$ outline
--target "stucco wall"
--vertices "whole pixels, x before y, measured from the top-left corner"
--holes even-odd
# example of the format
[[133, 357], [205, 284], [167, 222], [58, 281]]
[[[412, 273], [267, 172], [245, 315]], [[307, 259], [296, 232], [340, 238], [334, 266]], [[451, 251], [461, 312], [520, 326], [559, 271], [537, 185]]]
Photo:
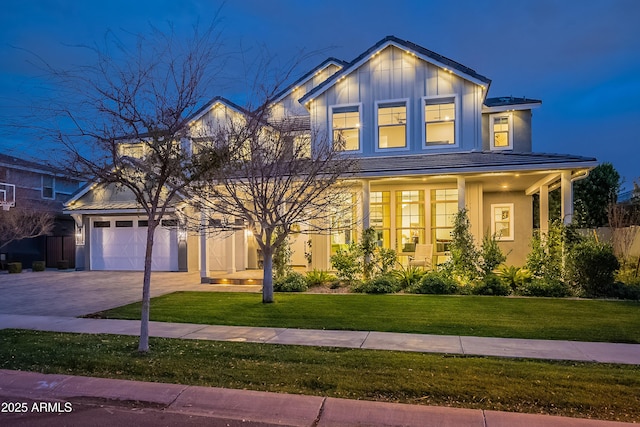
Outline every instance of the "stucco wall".
[[495, 192], [491, 193], [484, 193], [484, 210], [483, 232], [491, 232], [491, 204], [514, 203], [514, 241], [500, 241], [499, 245], [507, 257], [506, 265], [510, 265], [521, 266], [525, 263], [533, 230], [532, 221], [532, 197], [528, 196], [520, 192]]

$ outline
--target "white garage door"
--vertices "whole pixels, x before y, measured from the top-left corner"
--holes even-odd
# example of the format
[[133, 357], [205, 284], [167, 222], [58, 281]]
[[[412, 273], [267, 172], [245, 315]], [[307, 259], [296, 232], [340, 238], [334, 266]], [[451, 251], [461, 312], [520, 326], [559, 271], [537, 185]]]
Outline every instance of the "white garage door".
[[[91, 219], [91, 240], [90, 245], [92, 270], [116, 270], [139, 271], [144, 270], [144, 261], [147, 229], [145, 220], [138, 217], [108, 217]], [[152, 265], [152, 271], [178, 271], [177, 231], [173, 220], [164, 220], [165, 227], [156, 227], [153, 250]]]

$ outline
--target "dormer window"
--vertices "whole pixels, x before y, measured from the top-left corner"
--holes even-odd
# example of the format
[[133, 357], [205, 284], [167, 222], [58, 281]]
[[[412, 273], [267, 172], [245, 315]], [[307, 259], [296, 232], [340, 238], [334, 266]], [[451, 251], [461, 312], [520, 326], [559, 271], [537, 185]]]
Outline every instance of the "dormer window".
[[377, 118], [378, 122], [378, 149], [399, 148], [403, 148], [407, 147], [406, 129], [407, 123], [407, 106], [405, 101], [400, 102], [382, 103], [378, 103], [378, 114]]
[[424, 103], [424, 120], [425, 124], [424, 135], [424, 143], [426, 147], [450, 146], [456, 144], [456, 106], [454, 97], [448, 97], [444, 98], [425, 98]]
[[352, 105], [350, 106], [336, 106], [331, 108], [332, 122], [332, 133], [334, 149], [341, 151], [356, 151], [360, 150], [360, 109], [359, 105]]
[[509, 150], [513, 149], [512, 114], [496, 114], [490, 116], [490, 127], [491, 133], [490, 138], [492, 150]]

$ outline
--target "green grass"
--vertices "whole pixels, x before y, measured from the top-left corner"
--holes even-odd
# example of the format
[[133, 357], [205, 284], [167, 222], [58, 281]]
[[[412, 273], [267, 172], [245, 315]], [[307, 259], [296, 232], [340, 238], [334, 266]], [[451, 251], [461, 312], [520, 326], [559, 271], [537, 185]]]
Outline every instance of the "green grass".
[[[179, 292], [151, 299], [151, 320], [168, 322], [319, 329], [378, 331], [452, 335], [633, 343], [640, 343], [640, 302], [619, 301], [463, 296], [392, 295], [348, 295], [277, 294], [275, 304], [262, 304], [260, 295], [244, 293]], [[130, 319], [140, 319], [140, 304], [136, 303], [96, 314], [91, 317]]]
[[151, 353], [142, 355], [137, 352], [137, 337], [110, 335], [94, 335], [8, 330], [0, 332], [0, 368], [41, 372], [232, 388], [369, 400], [547, 414], [627, 421], [640, 421], [640, 366], [502, 359], [485, 357], [451, 356], [400, 352], [241, 343], [197, 341], [151, 338]]

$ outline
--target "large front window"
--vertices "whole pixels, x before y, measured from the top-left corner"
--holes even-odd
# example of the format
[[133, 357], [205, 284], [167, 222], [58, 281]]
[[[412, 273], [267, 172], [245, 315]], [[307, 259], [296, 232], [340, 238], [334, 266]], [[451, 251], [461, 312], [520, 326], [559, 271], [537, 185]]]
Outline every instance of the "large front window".
[[387, 248], [391, 248], [390, 238], [391, 220], [390, 191], [376, 191], [370, 193], [370, 225], [376, 232], [376, 236], [377, 244], [382, 247]]
[[446, 99], [426, 99], [424, 108], [425, 126], [425, 146], [451, 145], [455, 144], [455, 124], [456, 114], [455, 103], [453, 99], [448, 98]]
[[330, 222], [331, 232], [331, 255], [334, 255], [338, 249], [347, 249], [348, 245], [355, 241], [354, 228], [356, 216], [355, 207], [356, 209], [356, 200], [355, 195], [347, 192], [342, 199], [331, 208]]
[[403, 148], [407, 146], [406, 132], [407, 114], [407, 108], [405, 103], [396, 103], [392, 104], [382, 104], [378, 106], [378, 148], [382, 149], [391, 148]]
[[347, 107], [336, 107], [332, 109], [332, 120], [333, 142], [335, 150], [355, 151], [360, 149], [360, 115], [358, 106], [351, 106]]
[[458, 211], [458, 193], [457, 189], [436, 189], [431, 191], [431, 212], [432, 240], [434, 244], [434, 249], [435, 253], [442, 255], [449, 252], [455, 216]]
[[415, 245], [419, 243], [425, 243], [425, 226], [424, 222], [425, 218], [424, 191], [420, 190], [411, 190], [409, 191], [396, 191], [396, 239], [397, 251], [400, 253], [410, 253], [415, 252]]

